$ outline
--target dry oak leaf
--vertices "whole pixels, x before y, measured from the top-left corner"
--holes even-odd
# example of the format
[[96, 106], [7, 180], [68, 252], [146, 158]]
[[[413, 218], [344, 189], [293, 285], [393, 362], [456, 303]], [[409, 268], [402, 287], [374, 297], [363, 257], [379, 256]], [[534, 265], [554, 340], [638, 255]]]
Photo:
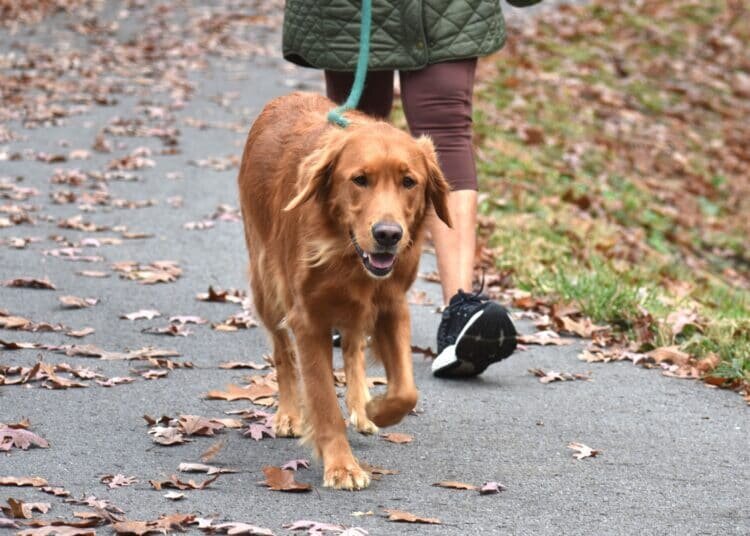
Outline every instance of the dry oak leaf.
[[587, 457], [595, 457], [601, 452], [591, 448], [584, 444], [575, 442], [570, 442], [567, 447], [576, 451], [573, 455], [576, 459], [580, 460]]
[[152, 309], [143, 309], [130, 313], [121, 315], [120, 318], [130, 320], [132, 321], [141, 319], [145, 319], [150, 320], [157, 317], [161, 316], [161, 313], [159, 311]]
[[16, 523], [16, 522], [11, 519], [6, 518], [2, 516], [0, 516], [0, 528], [19, 528], [19, 527]]
[[120, 474], [114, 475], [104, 475], [100, 478], [100, 482], [107, 484], [110, 489], [128, 486], [136, 483], [139, 481], [134, 477], [130, 477]]
[[549, 330], [545, 330], [533, 334], [517, 336], [517, 341], [522, 344], [543, 345], [541, 346], [552, 345], [560, 346], [572, 344], [574, 340], [561, 338], [556, 332]]
[[76, 274], [86, 277], [97, 278], [106, 278], [111, 276], [108, 272], [92, 270], [83, 270], [81, 271], [77, 271]]
[[96, 536], [96, 531], [92, 528], [83, 528], [67, 525], [49, 525], [36, 528], [32, 528], [19, 531], [15, 534], [18, 536]]
[[236, 473], [236, 470], [228, 468], [222, 468], [204, 464], [196, 463], [188, 463], [184, 462], [179, 464], [178, 471], [183, 472], [198, 472], [205, 473], [208, 475], [232, 473]]
[[191, 524], [195, 519], [195, 515], [175, 513], [167, 516], [163, 516], [156, 520], [152, 521], [124, 521], [112, 524], [112, 529], [118, 534], [131, 534], [140, 536], [155, 532], [163, 534], [173, 531], [185, 532], [186, 528], [185, 525]]
[[54, 284], [46, 278], [42, 279], [32, 278], [15, 278], [3, 282], [2, 285], [7, 287], [40, 289], [53, 290], [57, 290]]
[[171, 316], [168, 321], [171, 323], [182, 324], [180, 325], [189, 324], [205, 324], [209, 321], [198, 316], [190, 315], [178, 315], [176, 316]]
[[557, 381], [566, 381], [581, 380], [590, 381], [591, 379], [588, 375], [584, 374], [552, 371], [545, 371], [542, 369], [536, 368], [528, 369], [528, 372], [538, 377], [541, 383], [546, 384]]
[[262, 469], [266, 478], [261, 484], [266, 486], [275, 491], [298, 492], [307, 492], [312, 490], [312, 486], [307, 483], [296, 482], [294, 478], [295, 472], [290, 470], [272, 466], [266, 466]]
[[664, 363], [669, 363], [682, 366], [690, 364], [691, 356], [687, 353], [680, 350], [678, 346], [668, 346], [655, 349], [645, 354], [659, 364]]
[[490, 482], [486, 482], [479, 490], [480, 495], [484, 495], [495, 494], [506, 489], [503, 485], [497, 482], [492, 481]]
[[175, 475], [171, 475], [169, 480], [149, 480], [149, 482], [156, 490], [160, 490], [169, 488], [173, 488], [181, 490], [200, 490], [204, 489], [217, 479], [219, 475], [218, 474], [214, 476], [198, 483], [193, 480], [189, 480], [186, 482], [181, 480]]
[[[281, 470], [291, 470], [296, 471], [301, 467], [306, 469], [309, 468], [309, 460], [303, 459], [294, 459], [287, 462], [281, 466]], [[364, 469], [364, 466], [361, 467]]]
[[163, 378], [167, 376], [169, 372], [169, 370], [150, 369], [140, 372], [141, 377], [147, 380], [151, 380], [156, 379]]
[[123, 278], [134, 280], [142, 284], [148, 284], [167, 283], [175, 281], [182, 274], [182, 270], [176, 261], [162, 260], [164, 261], [155, 261], [149, 264], [141, 264], [131, 261], [125, 261], [116, 263], [112, 265], [113, 270], [119, 272]]
[[153, 436], [152, 440], [156, 443], [167, 446], [189, 442], [192, 440], [186, 439], [180, 430], [176, 427], [170, 427], [156, 426], [147, 432]]
[[44, 486], [39, 488], [39, 490], [45, 493], [55, 496], [62, 497], [66, 497], [70, 496], [70, 492], [65, 489], [61, 487]]
[[98, 303], [98, 299], [92, 298], [83, 298], [75, 296], [67, 295], [65, 296], [61, 296], [58, 298], [61, 304], [64, 308], [75, 309], [86, 308], [94, 305]]
[[269, 529], [256, 526], [245, 523], [237, 522], [230, 522], [217, 525], [212, 525], [211, 528], [217, 531], [224, 532], [229, 535], [245, 535], [268, 536], [274, 536], [272, 531]]
[[209, 285], [208, 292], [204, 293], [198, 293], [195, 298], [201, 301], [218, 302], [228, 302], [241, 304], [246, 296], [245, 292], [237, 289], [228, 289], [224, 290], [216, 289]]
[[385, 440], [393, 443], [402, 444], [408, 443], [412, 442], [414, 438], [412, 435], [403, 433], [392, 432], [390, 433], [381, 434], [380, 437]]
[[243, 399], [249, 400], [254, 402], [277, 394], [277, 389], [271, 386], [264, 384], [254, 384], [244, 388], [234, 384], [229, 384], [226, 391], [211, 391], [206, 394], [204, 398], [211, 399], [218, 399], [231, 401]]
[[308, 520], [300, 520], [293, 523], [283, 525], [283, 527], [289, 531], [306, 531], [308, 535], [318, 536], [328, 532], [348, 536], [366, 536], [368, 532], [358, 527], [347, 528], [341, 525], [327, 523]]
[[467, 490], [475, 490], [480, 489], [476, 486], [471, 484], [455, 481], [443, 481], [432, 484], [432, 486], [452, 489]]
[[145, 328], [141, 330], [142, 333], [160, 335], [177, 336], [181, 336], [186, 337], [193, 332], [188, 329], [182, 324], [168, 324], [167, 326], [161, 327], [155, 327]]
[[610, 326], [604, 325], [597, 325], [592, 322], [590, 318], [586, 317], [579, 320], [574, 320], [568, 316], [563, 316], [554, 318], [561, 331], [568, 332], [583, 338], [591, 338], [595, 334], [607, 331], [611, 329]]
[[48, 512], [51, 506], [50, 503], [28, 503], [12, 498], [7, 499], [8, 506], [4, 506], [0, 507], [5, 514], [11, 518], [18, 519], [32, 519], [34, 510], [44, 514]]
[[378, 466], [371, 465], [364, 461], [360, 461], [360, 467], [365, 471], [369, 473], [373, 480], [380, 480], [382, 475], [392, 475], [399, 474], [399, 471], [395, 470], [386, 469]]
[[224, 424], [204, 417], [193, 415], [180, 415], [178, 419], [178, 424], [182, 432], [188, 435], [214, 436], [215, 432], [219, 431], [224, 428]]
[[270, 368], [270, 365], [267, 363], [245, 362], [233, 361], [231, 362], [224, 362], [219, 364], [219, 368], [224, 369], [240, 369], [247, 368], [255, 370], [262, 370]]
[[48, 448], [49, 444], [45, 439], [27, 430], [13, 428], [0, 424], [0, 451], [8, 451], [13, 447], [19, 448], [26, 451], [31, 445], [43, 448]]
[[95, 329], [91, 327], [86, 327], [79, 330], [71, 330], [66, 332], [65, 335], [68, 336], [78, 338], [82, 338], [94, 333]]
[[0, 339], [0, 347], [6, 350], [10, 350], [29, 349], [41, 348], [43, 346], [39, 343], [19, 342], [11, 341], [7, 341]]
[[271, 427], [267, 424], [263, 423], [251, 423], [248, 428], [243, 434], [244, 436], [251, 437], [253, 440], [258, 441], [262, 440], [265, 437], [276, 438], [275, 433]]
[[25, 486], [40, 487], [47, 486], [48, 483], [46, 479], [39, 477], [0, 477], [0, 486]]
[[111, 387], [122, 384], [131, 383], [135, 381], [135, 378], [129, 377], [114, 377], [104, 380], [95, 380], [97, 384], [103, 387]]
[[441, 520], [437, 518], [428, 518], [420, 517], [408, 512], [392, 509], [385, 509], [384, 511], [388, 516], [388, 521], [413, 523], [432, 524], [442, 524]]

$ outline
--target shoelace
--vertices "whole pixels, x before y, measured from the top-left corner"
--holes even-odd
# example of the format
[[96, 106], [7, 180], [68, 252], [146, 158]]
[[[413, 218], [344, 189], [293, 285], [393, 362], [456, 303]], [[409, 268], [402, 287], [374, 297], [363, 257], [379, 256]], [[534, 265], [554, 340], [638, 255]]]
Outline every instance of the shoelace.
[[459, 297], [458, 304], [469, 302], [480, 303], [489, 300], [489, 296], [482, 293], [484, 289], [485, 283], [485, 271], [483, 268], [482, 272], [482, 276], [479, 289], [471, 293], [464, 292], [463, 290], [459, 289], [458, 294]]

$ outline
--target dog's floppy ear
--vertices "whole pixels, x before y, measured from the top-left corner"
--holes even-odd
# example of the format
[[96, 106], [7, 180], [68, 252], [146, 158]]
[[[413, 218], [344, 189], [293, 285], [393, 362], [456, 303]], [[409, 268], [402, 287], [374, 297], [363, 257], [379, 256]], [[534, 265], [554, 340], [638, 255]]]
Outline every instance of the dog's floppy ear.
[[308, 201], [321, 191], [327, 186], [338, 156], [344, 145], [345, 137], [339, 132], [329, 132], [324, 138], [321, 146], [304, 158], [298, 167], [298, 192], [282, 210], [289, 211]]
[[417, 142], [422, 151], [427, 169], [427, 175], [428, 179], [426, 191], [427, 198], [434, 208], [437, 215], [447, 226], [452, 227], [452, 224], [447, 204], [447, 197], [450, 190], [450, 186], [446, 180], [439, 166], [434, 146], [430, 138], [423, 135], [418, 138]]

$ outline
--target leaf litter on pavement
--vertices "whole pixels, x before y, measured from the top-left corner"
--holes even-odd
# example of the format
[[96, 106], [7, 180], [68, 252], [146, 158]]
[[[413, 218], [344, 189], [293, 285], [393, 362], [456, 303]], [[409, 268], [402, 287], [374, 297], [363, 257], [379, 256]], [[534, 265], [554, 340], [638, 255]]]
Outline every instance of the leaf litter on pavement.
[[[727, 361], [726, 354], [717, 349], [702, 353], [690, 345], [690, 338], [697, 333], [708, 338], [711, 328], [704, 312], [694, 308], [675, 309], [662, 319], [652, 317], [646, 312], [641, 313], [626, 326], [636, 334], [637, 347], [630, 346], [617, 325], [611, 326], [606, 315], [595, 318], [588, 306], [564, 315], [554, 310], [555, 302], [544, 298], [514, 296], [507, 284], [513, 276], [499, 265], [497, 274], [490, 274], [492, 292], [508, 292], [504, 296], [515, 305], [547, 317], [549, 321], [537, 326], [542, 331], [519, 341], [526, 344], [568, 344], [558, 334], [577, 336], [592, 340], [592, 347], [583, 354], [588, 362], [630, 360], [637, 364], [660, 369], [666, 374], [682, 378], [699, 378], [723, 387], [743, 388], [747, 381], [726, 376], [727, 372], [711, 373]], [[125, 147], [122, 138], [154, 138], [164, 144], [162, 155], [174, 154], [180, 142], [180, 132], [170, 124], [159, 122], [174, 111], [169, 107], [151, 103], [142, 107], [143, 118], [114, 117], [96, 135], [91, 145], [93, 152], [112, 153], [104, 169], [87, 171], [67, 170], [56, 171], [50, 183], [65, 188], [50, 192], [53, 203], [77, 203], [80, 211], [88, 214], [102, 207], [131, 209], [152, 206], [151, 200], [117, 200], [107, 191], [107, 184], [112, 181], [135, 182], [144, 180], [142, 172], [151, 168], [159, 161], [159, 150]], [[164, 86], [151, 86], [149, 90], [164, 93], [176, 110], [192, 97], [186, 68], [170, 58], [193, 58], [196, 63], [204, 61], [200, 54], [206, 51], [225, 56], [236, 54], [264, 54], [261, 45], [234, 35], [237, 23], [225, 15], [218, 17], [220, 24], [188, 29], [199, 37], [199, 53], [186, 45], [177, 45], [159, 35], [147, 44], [140, 37], [126, 47], [111, 38], [112, 32], [103, 21], [76, 22], [72, 25], [81, 36], [98, 35], [113, 46], [101, 52], [124, 72], [133, 72], [138, 65], [155, 69], [155, 77], [164, 81]], [[14, 88], [7, 93], [16, 95], [27, 105], [14, 108], [14, 114], [24, 127], [54, 126], [80, 112], [75, 101], [65, 95], [74, 93], [90, 106], [109, 106], [121, 90], [93, 77], [73, 92], [67, 87], [39, 79], [28, 83], [44, 89], [35, 101], [16, 78], [2, 82]], [[144, 534], [182, 530], [194, 525], [206, 530], [236, 534], [271, 533], [266, 529], [239, 522], [217, 524], [189, 515], [175, 514], [151, 521], [118, 521], [114, 530], [119, 533]], [[181, 364], [167, 359], [176, 355], [154, 349], [106, 351], [92, 345], [66, 345], [55, 348], [41, 343], [3, 341], [4, 349], [27, 348], [63, 353], [71, 357], [91, 357], [105, 360], [154, 361], [171, 370]], [[101, 385], [116, 385], [134, 380], [120, 376], [109, 378], [97, 374], [88, 378], [78, 377], [71, 366], [67, 370], [54, 365], [50, 368], [39, 366], [36, 372], [29, 374], [30, 367], [0, 369], [2, 384], [9, 385], [28, 374], [23, 384], [42, 382], [59, 389], [79, 383], [76, 379], [93, 379]], [[174, 283], [184, 274], [180, 261], [118, 261], [109, 266], [123, 278], [143, 284]], [[218, 420], [186, 415], [160, 423], [152, 423], [153, 429], [159, 428], [161, 438], [167, 440], [179, 437], [183, 440], [222, 433], [229, 425]], [[133, 231], [123, 226], [110, 227], [98, 221], [95, 215], [84, 217], [80, 214], [47, 222], [74, 233], [97, 233], [97, 237], [109, 230], [128, 239], [138, 239], [150, 236], [151, 232]], [[628, 262], [639, 252], [652, 246], [639, 237], [622, 232], [623, 244], [616, 244], [594, 237], [597, 250], [611, 255], [617, 262]], [[276, 392], [266, 384], [251, 382], [244, 386], [235, 385], [215, 398], [226, 400], [245, 399], [271, 406], [275, 403]], [[18, 158], [34, 159], [43, 165], [65, 163], [72, 160], [88, 161], [97, 154], [84, 149], [59, 149], [52, 152], [35, 151], [31, 154], [19, 154]], [[36, 226], [45, 224], [38, 211], [27, 206], [15, 205], [0, 213], [0, 227]], [[555, 141], [555, 134], [537, 125], [521, 123], [510, 126], [526, 148], [542, 148]], [[563, 203], [584, 212], [612, 213], [611, 207], [603, 206], [595, 197], [599, 192], [577, 192], [572, 188], [559, 197]], [[104, 255], [86, 255], [81, 247], [68, 243], [44, 251], [50, 261], [103, 262]], [[39, 2], [24, 12], [12, 10], [9, 18], [0, 24], [28, 24], [40, 20], [53, 11], [49, 2]], [[20, 42], [18, 68], [22, 71], [32, 64], [41, 72], [55, 72], [33, 48]], [[223, 291], [209, 287], [209, 291], [197, 299], [242, 306], [246, 296], [245, 291], [230, 289]], [[233, 331], [258, 325], [244, 306], [241, 311], [212, 326], [218, 331]], [[600, 86], [580, 95], [583, 101], [593, 101], [599, 111], [618, 102], [618, 95]], [[718, 258], [721, 263], [730, 262], [733, 254], [731, 240], [724, 241], [725, 237], [708, 235], [702, 238], [714, 247], [709, 256]], [[560, 34], [562, 41], [575, 41], [585, 18], [574, 10], [560, 14], [569, 23]], [[236, 155], [192, 159], [194, 165], [220, 170], [238, 166]], [[56, 289], [48, 279], [20, 277], [4, 282], [5, 286], [21, 289]], [[578, 171], [588, 146], [574, 147], [561, 160]], [[238, 216], [234, 207], [220, 207], [214, 215], [199, 222], [236, 221]], [[272, 416], [248, 417], [246, 432], [263, 432]], [[709, 218], [719, 201], [709, 189], [702, 202], [701, 218]], [[397, 521], [432, 522], [437, 520], [392, 510], [388, 513]], [[716, 149], [728, 160], [737, 148], [733, 136], [723, 136], [724, 145]], [[24, 238], [12, 241], [12, 248], [34, 250], [36, 241]], [[30, 189], [16, 187], [11, 190], [17, 201], [38, 195]], [[528, 65], [537, 65], [543, 58], [524, 48], [520, 51]], [[727, 268], [721, 277], [742, 282], [747, 273]], [[216, 455], [226, 443], [223, 437], [204, 452], [206, 460]], [[62, 533], [92, 533], [89, 528], [58, 524]], [[740, 78], [729, 82], [732, 92], [741, 95], [748, 83]], [[5, 129], [0, 117], [0, 144], [15, 139], [15, 133]], [[106, 277], [111, 274], [100, 269], [76, 272], [91, 278]], [[681, 166], [681, 154], [666, 154], [666, 166]], [[666, 232], [665, 237], [684, 247], [688, 256], [693, 254], [682, 236], [671, 237]], [[169, 326], [160, 329], [179, 332], [187, 322], [171, 320]], [[497, 482], [488, 482], [479, 489], [489, 493], [503, 489]], [[137, 91], [136, 82], [120, 76], [119, 80], [128, 91]], [[173, 70], [166, 70], [151, 60], [160, 53]], [[23, 328], [3, 328], [34, 331], [44, 323], [28, 321]], [[683, 229], [687, 224], [665, 209], [656, 213], [676, 220]], [[296, 523], [302, 531], [324, 525], [302, 521]], [[77, 55], [70, 64], [91, 65], [85, 55]], [[75, 10], [80, 3], [73, 1], [54, 8]], [[719, 50], [736, 46], [712, 41], [709, 46]], [[699, 255], [693, 255], [702, 274], [708, 269]], [[433, 349], [413, 347], [413, 351], [434, 357]], [[621, 58], [613, 63], [623, 73], [629, 68]], [[231, 390], [245, 396], [252, 390], [254, 396], [231, 398]], [[168, 180], [180, 180], [179, 173], [166, 173]], [[670, 333], [671, 339], [659, 339], [662, 328]], [[541, 378], [560, 376], [564, 378], [565, 373], [545, 373]], [[658, 8], [650, 8], [656, 18], [665, 14]], [[710, 219], [712, 229], [721, 228], [720, 221]], [[630, 7], [616, 7], [618, 16]], [[488, 248], [480, 249], [481, 255], [492, 255]], [[215, 34], [237, 38], [217, 40]], [[370, 468], [374, 474], [389, 474], [389, 470], [378, 473], [376, 468]], [[335, 531], [345, 532], [346, 528], [337, 524]], [[579, 235], [568, 228], [565, 232], [574, 237]], [[425, 296], [415, 295], [414, 300], [420, 303]], [[637, 186], [655, 187], [647, 181]], [[488, 150], [485, 143], [480, 139], [482, 151]], [[533, 30], [546, 36], [544, 28]], [[95, 66], [91, 72], [105, 74]], [[638, 127], [642, 126], [641, 118], [636, 116]], [[737, 157], [740, 170], [744, 160]], [[733, 199], [744, 199], [732, 192]], [[126, 148], [128, 154], [116, 154]], [[80, 333], [84, 330], [72, 330], [68, 333]], [[0, 445], [9, 445], [5, 437]], [[674, 278], [670, 273], [659, 277]], [[534, 95], [526, 94], [522, 97], [531, 99]], [[164, 5], [165, 12], [174, 9]], [[655, 162], [664, 156], [656, 155]], [[686, 200], [678, 199], [678, 206]], [[85, 185], [90, 192], [80, 189]], [[60, 51], [66, 57], [71, 53]], [[675, 290], [679, 282], [674, 280]]]

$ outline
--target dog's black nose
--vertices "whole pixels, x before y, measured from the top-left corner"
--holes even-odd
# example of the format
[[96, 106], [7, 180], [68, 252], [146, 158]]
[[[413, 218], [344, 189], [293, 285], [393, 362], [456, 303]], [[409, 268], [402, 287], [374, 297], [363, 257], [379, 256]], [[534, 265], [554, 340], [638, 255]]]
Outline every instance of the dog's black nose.
[[372, 234], [377, 243], [382, 246], [391, 247], [397, 244], [401, 239], [403, 235], [403, 230], [401, 226], [394, 222], [378, 222], [372, 226]]

